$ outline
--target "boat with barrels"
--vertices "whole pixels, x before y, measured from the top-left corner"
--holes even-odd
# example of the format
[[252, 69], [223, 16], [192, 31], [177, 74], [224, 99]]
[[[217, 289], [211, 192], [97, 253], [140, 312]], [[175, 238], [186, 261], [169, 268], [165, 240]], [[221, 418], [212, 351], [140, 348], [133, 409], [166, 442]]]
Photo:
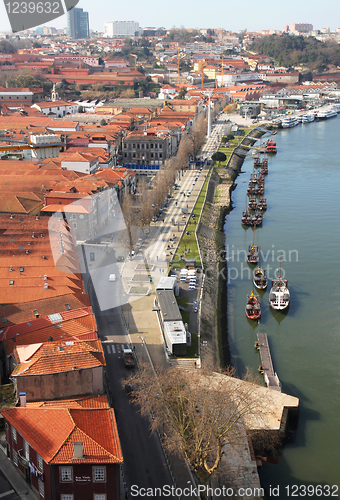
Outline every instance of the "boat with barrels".
[[252, 320], [256, 320], [260, 318], [261, 314], [261, 310], [260, 305], [258, 298], [258, 295], [254, 294], [253, 290], [251, 292], [247, 297], [247, 301], [245, 309], [245, 313], [248, 319]]
[[249, 212], [248, 211], [244, 211], [242, 216], [241, 223], [243, 225], [248, 226], [252, 225], [252, 218]]
[[257, 205], [257, 201], [256, 198], [250, 198], [248, 204], [248, 210], [251, 211], [256, 211], [258, 207]]
[[258, 201], [257, 208], [258, 210], [262, 212], [267, 210], [267, 203], [266, 198], [263, 198], [263, 197]]

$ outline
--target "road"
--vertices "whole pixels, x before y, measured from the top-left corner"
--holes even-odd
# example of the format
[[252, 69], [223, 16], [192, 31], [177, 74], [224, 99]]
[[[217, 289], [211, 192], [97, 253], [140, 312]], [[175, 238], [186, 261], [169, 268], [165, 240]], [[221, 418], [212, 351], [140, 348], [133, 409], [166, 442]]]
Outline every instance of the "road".
[[20, 500], [19, 496], [15, 491], [13, 487], [5, 477], [3, 473], [0, 470], [0, 498], [4, 499], [5, 500]]
[[[91, 299], [92, 307], [97, 320], [98, 334], [102, 342], [106, 360], [107, 391], [115, 412], [124, 460], [123, 469], [125, 481], [129, 491], [132, 485], [147, 488], [160, 488], [166, 485], [174, 485], [157, 435], [149, 433], [149, 420], [140, 416], [138, 405], [132, 404], [123, 384], [130, 372], [124, 365], [122, 357], [122, 348], [130, 346], [130, 340], [122, 318], [120, 305], [128, 300], [124, 278], [124, 274], [142, 261], [141, 256], [126, 262], [117, 262], [117, 255], [126, 255], [126, 244], [121, 239], [121, 235], [117, 232], [107, 244], [83, 246], [80, 253], [84, 258], [84, 281]], [[201, 173], [198, 169], [186, 170], [178, 181], [179, 189], [175, 191], [163, 219], [151, 227], [148, 235], [142, 243], [142, 250], [149, 263], [157, 263], [158, 273], [162, 265], [166, 270], [169, 257], [167, 247], [170, 237], [175, 231], [179, 237], [185, 223], [182, 208], [187, 208], [190, 214], [208, 172], [206, 167]], [[218, 149], [217, 137], [220, 139], [225, 131], [226, 117], [214, 124], [212, 138], [208, 140], [205, 154], [210, 155]], [[96, 263], [91, 269], [90, 251], [96, 254]], [[108, 278], [111, 273], [117, 274], [117, 281], [109, 282]]]
[[[101, 290], [100, 286], [90, 286], [90, 294], [92, 306], [96, 317], [99, 337], [101, 338], [106, 360], [106, 369], [109, 397], [113, 403], [124, 460], [123, 468], [125, 481], [130, 491], [132, 485], [138, 485], [139, 487], [154, 488], [173, 484], [157, 434], [151, 434], [149, 429], [150, 425], [148, 419], [142, 418], [138, 411], [139, 409], [136, 404], [132, 404], [124, 386], [124, 382], [130, 372], [124, 365], [122, 357], [122, 348], [129, 346], [129, 338], [123, 323], [119, 307], [102, 309], [99, 305], [94, 289]], [[106, 265], [113, 269], [117, 266], [115, 252], [111, 251], [107, 256], [104, 267], [98, 269], [92, 280], [113, 285], [110, 295], [104, 291], [108, 289], [104, 286], [103, 291], [107, 301], [116, 302], [115, 294], [120, 294], [119, 282], [108, 282], [108, 277], [106, 273]], [[105, 277], [101, 274], [105, 272]]]

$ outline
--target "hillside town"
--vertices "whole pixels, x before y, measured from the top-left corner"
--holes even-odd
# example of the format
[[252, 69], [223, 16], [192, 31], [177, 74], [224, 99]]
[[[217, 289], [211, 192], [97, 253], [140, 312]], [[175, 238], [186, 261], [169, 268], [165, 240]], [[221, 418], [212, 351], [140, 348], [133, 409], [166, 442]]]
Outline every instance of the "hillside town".
[[[219, 356], [200, 349], [208, 344], [201, 335], [205, 280], [204, 257], [194, 236], [202, 218], [199, 200], [204, 199], [214, 163], [213, 157], [223, 144], [235, 150], [245, 133], [265, 127], [274, 132], [288, 115], [303, 115], [322, 106], [340, 103], [340, 65], [328, 63], [327, 68], [277, 65], [273, 58], [254, 51], [254, 41], [271, 37], [312, 38], [323, 44], [340, 42], [340, 30], [316, 29], [310, 24], [289, 24], [280, 32], [270, 31], [233, 33], [222, 29], [170, 29], [150, 27], [141, 28], [137, 22], [106, 22], [102, 33], [92, 32], [83, 9], [73, 8], [69, 13], [69, 31], [45, 27], [14, 33], [3, 33], [0, 42], [0, 243], [0, 314], [1, 440], [4, 468], [12, 479], [19, 498], [119, 500], [129, 498], [135, 464], [131, 447], [138, 446], [123, 425], [140, 435], [148, 426], [131, 403], [134, 387], [124, 382], [142, 359], [164, 367], [175, 362], [196, 371], [208, 360], [218, 366]], [[244, 456], [236, 459], [247, 472], [242, 472], [243, 484], [236, 476], [234, 484], [260, 489], [255, 456], [249, 433], [259, 431], [254, 420], [242, 424]], [[267, 405], [275, 409], [276, 425], [268, 418], [265, 429], [279, 432], [288, 408], [298, 408], [298, 399], [278, 392]], [[194, 481], [170, 454], [169, 473], [155, 468], [160, 480], [179, 485]], [[155, 434], [150, 442], [141, 440], [136, 460], [143, 460], [145, 448], [155, 449], [154, 463], [165, 465]], [[222, 195], [229, 199], [230, 178]], [[262, 400], [269, 389], [261, 387]]]

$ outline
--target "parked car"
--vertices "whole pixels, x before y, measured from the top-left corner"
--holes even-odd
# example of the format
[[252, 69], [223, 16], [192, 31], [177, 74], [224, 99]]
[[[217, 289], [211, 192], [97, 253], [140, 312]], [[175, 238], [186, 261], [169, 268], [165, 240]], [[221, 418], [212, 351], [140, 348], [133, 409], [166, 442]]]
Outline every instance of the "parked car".
[[110, 274], [109, 277], [109, 281], [112, 282], [116, 281], [116, 275], [114, 274]]
[[121, 255], [117, 257], [117, 262], [124, 262], [125, 258], [124, 260], [124, 256]]

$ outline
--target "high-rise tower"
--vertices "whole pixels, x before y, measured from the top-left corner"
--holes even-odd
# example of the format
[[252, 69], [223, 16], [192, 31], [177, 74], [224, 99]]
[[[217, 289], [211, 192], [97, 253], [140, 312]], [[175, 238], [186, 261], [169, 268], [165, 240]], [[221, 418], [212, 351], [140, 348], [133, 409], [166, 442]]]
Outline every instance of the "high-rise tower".
[[89, 17], [88, 12], [84, 12], [82, 8], [73, 8], [68, 12], [67, 17], [68, 23], [67, 27], [68, 31], [68, 36], [71, 38], [76, 39], [89, 38]]

